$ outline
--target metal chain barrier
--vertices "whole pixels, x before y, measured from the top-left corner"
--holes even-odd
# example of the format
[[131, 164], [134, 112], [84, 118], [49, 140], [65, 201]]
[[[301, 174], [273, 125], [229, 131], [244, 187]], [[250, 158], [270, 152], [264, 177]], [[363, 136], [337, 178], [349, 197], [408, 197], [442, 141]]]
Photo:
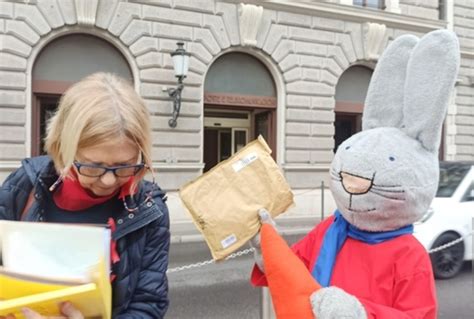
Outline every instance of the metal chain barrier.
[[[199, 268], [216, 262], [212, 259], [204, 261], [179, 267], [167, 269], [167, 274], [195, 268]], [[474, 231], [467, 234], [453, 241], [432, 249], [427, 251], [429, 255], [430, 254], [435, 253], [453, 246], [461, 242], [466, 238], [473, 235]], [[234, 253], [228, 256], [225, 260], [228, 260], [248, 254], [254, 251], [254, 248], [247, 248], [249, 249], [242, 250]], [[319, 189], [311, 189], [294, 195], [295, 197], [303, 195], [310, 192], [316, 191]], [[320, 190], [324, 190], [324, 183], [323, 181]], [[323, 212], [324, 210], [323, 206], [321, 211]], [[324, 215], [321, 215], [322, 219], [324, 218]]]
[[[167, 274], [181, 271], [196, 268], [198, 268], [215, 263], [216, 262], [212, 259], [204, 261], [179, 267], [167, 269]], [[435, 253], [453, 246], [461, 242], [468, 237], [473, 236], [474, 232], [471, 232], [453, 241], [440, 246], [435, 248], [428, 251], [429, 254]], [[242, 250], [234, 253], [225, 258], [225, 260], [230, 260], [242, 256], [246, 255], [254, 251], [254, 248], [247, 248], [249, 249]]]
[[440, 251], [455, 245], [461, 242], [466, 238], [473, 235], [474, 234], [474, 230], [473, 232], [467, 234], [457, 239], [445, 244], [430, 250], [427, 252], [430, 254]]
[[[215, 263], [216, 262], [212, 259], [205, 261], [178, 267], [168, 269], [166, 274], [177, 272], [184, 270], [203, 267], [204, 266]], [[254, 251], [254, 248], [250, 248], [243, 250], [233, 253], [224, 259], [228, 260], [248, 254]]]
[[[199, 268], [207, 265], [212, 264], [215, 262], [212, 258], [211, 260], [208, 260], [196, 263], [178, 267], [173, 268], [169, 268], [166, 273], [168, 274], [181, 271], [195, 268]], [[246, 255], [254, 251], [254, 248], [247, 248], [249, 249], [242, 250], [234, 253], [225, 258], [225, 260], [227, 260]], [[297, 197], [305, 194], [311, 192], [319, 190], [320, 189], [310, 189], [294, 195], [294, 197]], [[179, 196], [173, 194], [171, 197], [177, 197]], [[322, 183], [322, 188], [324, 191], [324, 183]]]

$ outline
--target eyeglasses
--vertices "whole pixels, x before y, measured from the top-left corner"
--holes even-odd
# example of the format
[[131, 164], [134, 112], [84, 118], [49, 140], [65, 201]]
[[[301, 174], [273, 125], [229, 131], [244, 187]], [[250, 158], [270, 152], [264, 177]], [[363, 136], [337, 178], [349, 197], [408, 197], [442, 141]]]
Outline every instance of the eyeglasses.
[[107, 167], [91, 164], [83, 164], [75, 161], [73, 163], [77, 170], [79, 174], [84, 176], [91, 177], [100, 177], [104, 175], [110, 171], [117, 177], [130, 177], [135, 175], [143, 169], [146, 165], [143, 163], [139, 164], [119, 166], [113, 167]]

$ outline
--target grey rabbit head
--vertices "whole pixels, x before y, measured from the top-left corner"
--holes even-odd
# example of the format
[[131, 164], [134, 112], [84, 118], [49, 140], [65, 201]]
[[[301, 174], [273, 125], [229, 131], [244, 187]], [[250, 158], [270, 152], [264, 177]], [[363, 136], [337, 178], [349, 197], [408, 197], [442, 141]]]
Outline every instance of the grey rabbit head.
[[339, 146], [331, 166], [331, 189], [338, 208], [347, 221], [360, 229], [370, 231], [389, 231], [411, 224], [419, 219], [427, 210], [436, 193], [439, 175], [438, 151], [443, 123], [459, 67], [459, 44], [455, 33], [445, 30], [437, 30], [427, 34], [420, 39], [412, 35], [404, 35], [394, 40], [384, 52], [374, 71], [368, 91], [363, 114], [363, 130], [349, 138]]

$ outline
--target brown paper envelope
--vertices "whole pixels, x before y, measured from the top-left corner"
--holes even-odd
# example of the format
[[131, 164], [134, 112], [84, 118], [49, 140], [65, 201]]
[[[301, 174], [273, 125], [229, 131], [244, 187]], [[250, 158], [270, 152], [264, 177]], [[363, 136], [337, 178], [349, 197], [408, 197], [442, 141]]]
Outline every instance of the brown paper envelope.
[[204, 237], [215, 260], [221, 260], [241, 247], [259, 231], [260, 225], [258, 214], [259, 209], [266, 208], [274, 218], [284, 212], [293, 204], [293, 194], [280, 169], [271, 156], [271, 150], [260, 135], [257, 140], [252, 141], [230, 158], [221, 162], [208, 172], [183, 186], [180, 191], [180, 196], [193, 221]]

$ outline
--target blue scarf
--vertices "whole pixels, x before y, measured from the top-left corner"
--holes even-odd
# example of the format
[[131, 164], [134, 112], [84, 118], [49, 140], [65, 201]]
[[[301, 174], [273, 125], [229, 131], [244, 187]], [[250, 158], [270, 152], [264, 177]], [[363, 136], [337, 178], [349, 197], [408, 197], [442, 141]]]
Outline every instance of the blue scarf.
[[324, 235], [323, 241], [317, 261], [312, 271], [312, 275], [318, 282], [321, 286], [325, 287], [329, 286], [334, 264], [338, 253], [348, 236], [354, 239], [370, 244], [377, 244], [397, 237], [404, 234], [409, 234], [413, 233], [413, 225], [409, 225], [393, 231], [381, 232], [369, 232], [363, 231], [348, 223], [337, 209], [334, 214], [335, 218], [333, 222]]

